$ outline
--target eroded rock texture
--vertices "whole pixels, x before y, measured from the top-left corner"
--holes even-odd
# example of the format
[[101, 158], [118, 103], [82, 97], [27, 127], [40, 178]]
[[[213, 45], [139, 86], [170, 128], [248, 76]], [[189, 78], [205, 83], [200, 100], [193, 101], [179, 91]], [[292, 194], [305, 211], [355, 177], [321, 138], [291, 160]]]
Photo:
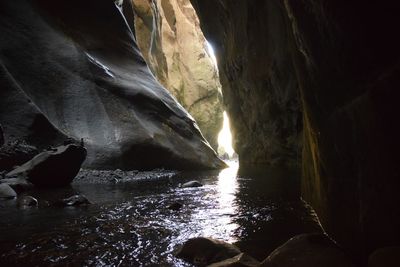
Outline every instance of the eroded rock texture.
[[78, 140], [83, 137], [88, 150], [86, 166], [103, 168], [146, 169], [158, 167], [175, 168], [214, 168], [222, 165], [215, 153], [203, 138], [194, 120], [154, 78], [142, 57], [126, 22], [113, 1], [89, 1], [67, 0], [58, 1], [42, 0], [31, 1], [23, 0], [12, 0], [0, 2], [0, 85], [0, 120], [7, 138], [11, 136], [18, 137], [42, 147], [62, 141], [68, 136]]
[[361, 1], [315, 1], [241, 0], [235, 1], [191, 0], [197, 11], [206, 37], [216, 48], [223, 91], [229, 114], [235, 118], [231, 123], [236, 141], [236, 148], [241, 160], [259, 161], [269, 163], [279, 159], [289, 160], [296, 158], [300, 128], [300, 102], [302, 106], [304, 130], [302, 164], [303, 173], [302, 184], [303, 197], [311, 203], [317, 211], [326, 230], [347, 249], [360, 255], [365, 255], [378, 247], [398, 243], [400, 235], [400, 216], [398, 206], [400, 199], [398, 192], [400, 167], [398, 163], [400, 128], [396, 126], [399, 112], [398, 103], [400, 38], [395, 38], [399, 21], [395, 1], [383, 1], [378, 4]]
[[[222, 127], [223, 112], [219, 80], [217, 68], [213, 62], [206, 47], [206, 41], [200, 28], [198, 18], [189, 0], [157, 0], [153, 1], [143, 0], [125, 0], [130, 2], [136, 15], [134, 23], [137, 42], [147, 63], [161, 84], [171, 92], [182, 106], [194, 117], [205, 137], [215, 150], [218, 146], [217, 142], [218, 134]], [[129, 7], [125, 7], [124, 13], [129, 14]]]

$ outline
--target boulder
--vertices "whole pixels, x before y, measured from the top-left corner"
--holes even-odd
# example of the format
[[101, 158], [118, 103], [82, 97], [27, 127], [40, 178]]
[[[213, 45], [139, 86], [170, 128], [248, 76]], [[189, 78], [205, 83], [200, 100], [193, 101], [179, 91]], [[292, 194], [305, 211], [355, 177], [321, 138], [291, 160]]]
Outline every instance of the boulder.
[[190, 181], [185, 183], [181, 185], [182, 188], [197, 187], [201, 187], [204, 185], [198, 181], [194, 180], [195, 181]]
[[92, 203], [83, 195], [81, 195], [77, 194], [79, 195], [74, 195], [70, 197], [57, 201], [56, 204], [57, 206], [61, 206], [65, 207], [70, 206], [75, 206], [88, 205]]
[[23, 196], [20, 198], [18, 198], [18, 207], [20, 208], [37, 207], [38, 205], [38, 200], [35, 198], [31, 196]]
[[396, 267], [400, 266], [400, 247], [398, 246], [394, 246], [392, 247], [386, 247], [380, 248], [374, 251], [369, 257], [368, 263], [368, 267]]
[[292, 238], [284, 244], [275, 250], [262, 262], [260, 266], [265, 267], [340, 267], [354, 267], [353, 264], [345, 254], [329, 237], [324, 234], [314, 233], [316, 234], [304, 234], [296, 236]]
[[233, 257], [241, 253], [239, 249], [235, 246], [229, 243], [223, 241], [210, 238], [199, 237], [197, 238], [193, 238], [186, 241], [176, 254], [177, 257], [185, 260], [197, 266], [206, 266], [210, 264], [222, 261]]
[[234, 257], [220, 262], [214, 263], [208, 266], [209, 267], [258, 267], [260, 264], [260, 262], [248, 255], [244, 253], [242, 253]]
[[60, 146], [52, 150], [45, 151], [39, 154], [29, 161], [7, 174], [7, 176], [22, 175], [26, 175], [28, 180], [35, 185], [42, 186], [62, 186], [70, 184], [80, 170], [82, 164], [86, 157], [86, 149], [82, 146], [72, 144], [65, 146]]
[[16, 197], [17, 195], [17, 194], [9, 185], [5, 184], [0, 184], [0, 199], [12, 199]]

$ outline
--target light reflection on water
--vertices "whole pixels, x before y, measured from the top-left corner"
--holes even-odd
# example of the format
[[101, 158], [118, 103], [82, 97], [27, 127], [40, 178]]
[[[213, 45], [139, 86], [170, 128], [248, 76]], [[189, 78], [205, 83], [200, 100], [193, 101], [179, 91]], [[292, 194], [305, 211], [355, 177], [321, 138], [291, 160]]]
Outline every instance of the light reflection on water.
[[[247, 192], [257, 192], [251, 187], [260, 188], [256, 180], [237, 178], [238, 162], [229, 162], [230, 167], [219, 172], [207, 172], [185, 173], [171, 179], [163, 179], [116, 184], [73, 184], [72, 188], [59, 192], [31, 192], [40, 202], [51, 201], [64, 195], [70, 195], [72, 191], [85, 194], [94, 204], [86, 208], [63, 209], [43, 206], [29, 212], [18, 210], [12, 207], [0, 209], [0, 263], [19, 265], [26, 264], [63, 264], [104, 266], [108, 265], [151, 266], [191, 266], [174, 257], [174, 253], [178, 246], [190, 238], [200, 236], [211, 237], [231, 242], [242, 241], [258, 232], [261, 223], [268, 223], [273, 220], [273, 213], [280, 204], [269, 200], [260, 202], [260, 195]], [[205, 185], [199, 188], [179, 188], [177, 184], [196, 179]], [[184, 204], [180, 211], [173, 211], [165, 208], [170, 204], [178, 201]]]

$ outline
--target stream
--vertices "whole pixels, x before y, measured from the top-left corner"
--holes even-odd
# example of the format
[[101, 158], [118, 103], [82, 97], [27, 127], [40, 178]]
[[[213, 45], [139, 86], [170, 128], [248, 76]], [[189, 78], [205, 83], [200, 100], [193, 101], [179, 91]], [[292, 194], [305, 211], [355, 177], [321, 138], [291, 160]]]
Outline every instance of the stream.
[[[24, 209], [17, 208], [15, 200], [0, 202], [0, 265], [51, 266], [192, 266], [174, 256], [176, 249], [189, 238], [201, 236], [219, 239], [234, 243], [247, 253], [260, 260], [266, 257], [274, 249], [296, 234], [317, 229], [311, 218], [309, 209], [299, 198], [298, 172], [281, 169], [256, 169], [238, 170], [238, 162], [231, 161], [228, 168], [221, 171], [189, 172], [173, 173], [155, 176], [150, 175], [143, 179], [132, 178], [119, 182], [96, 182], [96, 179], [80, 179], [67, 188], [51, 189], [37, 189], [26, 193], [39, 199], [39, 207]], [[58, 199], [70, 196], [77, 193], [84, 194], [93, 204], [86, 206], [60, 208], [50, 204]], [[194, 188], [180, 188], [180, 184], [191, 180], [199, 180], [205, 186]], [[171, 210], [166, 207], [175, 202], [184, 204], [180, 210]]]

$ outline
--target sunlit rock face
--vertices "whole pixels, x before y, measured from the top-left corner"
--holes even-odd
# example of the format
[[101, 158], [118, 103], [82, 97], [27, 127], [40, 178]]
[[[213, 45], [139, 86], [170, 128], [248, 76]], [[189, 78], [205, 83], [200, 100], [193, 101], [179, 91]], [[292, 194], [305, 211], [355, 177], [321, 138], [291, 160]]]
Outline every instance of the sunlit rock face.
[[394, 37], [399, 23], [396, 1], [386, 1], [376, 4], [359, 1], [313, 1], [243, 0], [233, 1], [191, 0], [198, 13], [206, 38], [214, 44], [219, 62], [221, 81], [233, 128], [236, 141], [236, 150], [242, 159], [256, 160], [251, 153], [269, 163], [277, 156], [286, 160], [294, 159], [300, 126], [299, 118], [301, 102], [304, 124], [302, 164], [303, 173], [302, 184], [303, 197], [311, 203], [317, 211], [326, 230], [347, 249], [362, 256], [378, 247], [398, 244], [400, 236], [400, 215], [398, 207], [400, 196], [397, 192], [400, 184], [399, 144], [400, 128], [395, 125], [398, 119], [400, 39]]
[[189, 0], [158, 0], [154, 1], [142, 0], [124, 0], [131, 1], [131, 7], [125, 6], [124, 13], [128, 15], [132, 8], [135, 15], [134, 25], [137, 42], [146, 61], [154, 74], [163, 86], [169, 90], [183, 107], [194, 117], [206, 139], [210, 142], [211, 146], [217, 149], [217, 136], [222, 126], [222, 104], [219, 79], [217, 68], [213, 62], [207, 49], [206, 41], [200, 28], [198, 18]]
[[113, 1], [43, 0], [32, 1], [24, 0], [1, 1], [0, 8], [0, 85], [0, 119], [6, 138], [20, 138], [42, 147], [62, 141], [68, 136], [78, 140], [83, 137], [88, 151], [86, 166], [99, 168], [146, 169], [159, 167], [183, 169], [188, 168], [215, 168], [223, 165], [201, 134], [194, 120], [156, 80], [149, 70], [139, 51], [129, 27]]

